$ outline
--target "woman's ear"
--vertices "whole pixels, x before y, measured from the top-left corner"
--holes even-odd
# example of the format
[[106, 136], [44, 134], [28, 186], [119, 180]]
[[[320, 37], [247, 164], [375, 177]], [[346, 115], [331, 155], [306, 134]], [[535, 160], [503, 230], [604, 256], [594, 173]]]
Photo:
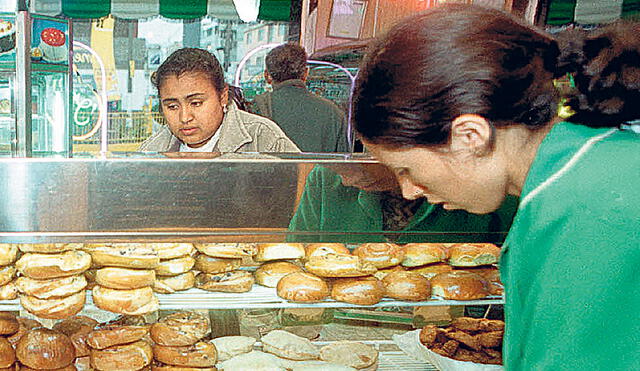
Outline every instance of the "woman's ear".
[[224, 107], [228, 105], [229, 99], [229, 87], [227, 86], [226, 85], [220, 95], [220, 101], [222, 106]]
[[463, 114], [454, 119], [451, 126], [450, 139], [450, 147], [451, 151], [457, 151], [464, 150], [471, 153], [478, 154], [484, 154], [490, 149], [493, 138], [493, 130], [492, 126], [484, 117], [474, 114]]

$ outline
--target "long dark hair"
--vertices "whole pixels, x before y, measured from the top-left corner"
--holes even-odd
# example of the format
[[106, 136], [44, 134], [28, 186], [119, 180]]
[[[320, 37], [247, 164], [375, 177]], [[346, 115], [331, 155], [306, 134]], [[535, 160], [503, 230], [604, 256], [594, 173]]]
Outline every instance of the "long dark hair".
[[[581, 42], [566, 43], [571, 49], [563, 48], [554, 37], [508, 14], [488, 8], [457, 4], [436, 7], [404, 20], [374, 44], [362, 63], [356, 84], [353, 107], [355, 127], [360, 136], [368, 141], [393, 146], [446, 144], [450, 134], [450, 123], [461, 114], [479, 114], [496, 127], [518, 124], [534, 129], [544, 127], [556, 114], [559, 96], [552, 79], [573, 71], [579, 94], [572, 101], [577, 112], [572, 121], [595, 126], [615, 126], [640, 116], [638, 68], [640, 41], [624, 39], [622, 30], [633, 26], [618, 26], [589, 35]], [[635, 102], [626, 102], [635, 97]]]
[[180, 76], [186, 73], [197, 72], [205, 74], [209, 79], [218, 93], [222, 93], [226, 86], [223, 69], [215, 56], [206, 50], [195, 48], [183, 48], [175, 51], [162, 63], [156, 72], [152, 74], [151, 81], [158, 90], [169, 76]]

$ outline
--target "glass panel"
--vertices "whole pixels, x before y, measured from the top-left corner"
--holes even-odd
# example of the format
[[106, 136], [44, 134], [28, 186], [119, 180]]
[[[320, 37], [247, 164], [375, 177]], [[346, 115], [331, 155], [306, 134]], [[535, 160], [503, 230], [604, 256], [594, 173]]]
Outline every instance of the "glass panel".
[[13, 91], [13, 73], [4, 73], [0, 75], [0, 153], [10, 154], [15, 138], [15, 124], [16, 120], [15, 113]]
[[64, 73], [52, 72], [44, 72], [34, 71], [32, 74], [32, 114], [33, 148], [34, 152], [44, 152], [65, 154], [68, 150], [68, 138], [69, 134], [68, 127], [68, 91], [69, 91], [67, 75]]

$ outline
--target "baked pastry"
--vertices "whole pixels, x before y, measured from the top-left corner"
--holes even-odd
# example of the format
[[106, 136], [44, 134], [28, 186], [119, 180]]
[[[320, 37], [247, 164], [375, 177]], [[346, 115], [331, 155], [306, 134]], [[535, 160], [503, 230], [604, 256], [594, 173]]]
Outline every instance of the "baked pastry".
[[320, 355], [318, 349], [307, 339], [283, 330], [273, 330], [261, 338], [264, 351], [286, 359], [299, 360], [305, 360], [318, 359]]
[[43, 280], [36, 280], [25, 276], [19, 277], [14, 281], [20, 293], [42, 299], [61, 298], [78, 292], [85, 289], [87, 285], [86, 278], [82, 275], [75, 275], [66, 277]]
[[360, 257], [351, 255], [329, 254], [311, 257], [305, 264], [305, 268], [312, 273], [322, 277], [350, 277], [365, 276], [373, 274], [378, 270], [372, 265], [363, 261]]
[[195, 261], [195, 269], [201, 272], [214, 274], [215, 273], [222, 273], [239, 269], [242, 264], [242, 258], [220, 258], [214, 257], [204, 254], [197, 254]]
[[13, 300], [17, 298], [18, 296], [18, 290], [15, 284], [15, 280], [4, 285], [0, 286], [0, 301], [5, 300]]
[[430, 279], [439, 273], [451, 272], [454, 268], [445, 263], [435, 263], [427, 265], [411, 268], [406, 271], [420, 274], [428, 279]]
[[371, 264], [379, 269], [394, 266], [399, 264], [403, 261], [405, 253], [403, 248], [393, 243], [363, 243], [354, 249], [353, 254], [360, 257], [363, 261]]
[[198, 288], [209, 291], [228, 292], [233, 292], [237, 293], [250, 291], [255, 281], [251, 272], [238, 270], [240, 271], [235, 271], [216, 274], [197, 273], [195, 286]]
[[151, 364], [153, 357], [152, 348], [150, 344], [145, 341], [137, 341], [132, 343], [115, 346], [100, 350], [96, 349], [92, 349], [90, 355], [91, 366], [98, 370], [136, 371], [141, 369], [146, 366]]
[[215, 366], [217, 359], [217, 353], [215, 345], [207, 342], [200, 341], [195, 344], [187, 346], [180, 346], [176, 347], [157, 345], [159, 344], [153, 345], [153, 353], [156, 360], [171, 365], [187, 367], [210, 367]]
[[255, 256], [255, 261], [265, 261], [289, 259], [300, 259], [305, 257], [305, 249], [303, 244], [299, 243], [262, 243], [257, 245], [257, 252]]
[[189, 271], [194, 267], [195, 263], [195, 259], [190, 256], [184, 256], [177, 258], [168, 260], [164, 260], [160, 261], [159, 265], [155, 269], [156, 275], [161, 276], [173, 276], [185, 273]]
[[99, 285], [107, 288], [124, 290], [141, 288], [153, 285], [156, 275], [155, 271], [151, 269], [135, 269], [116, 267], [106, 267], [97, 270], [95, 276], [95, 282]]
[[19, 323], [15, 315], [11, 313], [7, 312], [0, 312], [0, 336], [9, 336], [15, 334], [19, 329]]
[[373, 274], [373, 276], [380, 280], [381, 280], [388, 274], [395, 271], [404, 271], [407, 269], [401, 265], [397, 265], [392, 267], [387, 268], [379, 269]]
[[98, 308], [116, 313], [132, 315], [138, 315], [155, 311], [159, 308], [159, 303], [157, 298], [150, 287], [146, 287], [137, 289], [123, 290], [119, 290], [107, 288], [97, 285], [92, 290], [94, 303]]
[[99, 325], [86, 335], [86, 342], [92, 349], [105, 349], [114, 346], [135, 342], [143, 339], [149, 332], [150, 326], [142, 325], [121, 325], [108, 323]]
[[336, 254], [352, 255], [350, 251], [343, 243], [310, 243], [305, 246], [306, 254], [306, 260], [314, 256], [319, 256], [331, 253]]
[[309, 273], [301, 272], [288, 274], [277, 283], [277, 295], [282, 298], [294, 302], [316, 302], [324, 300], [329, 295], [329, 289], [327, 283], [321, 278]]
[[320, 358], [321, 360], [333, 363], [340, 364], [358, 369], [361, 369], [369, 367], [375, 364], [378, 360], [378, 351], [374, 348], [361, 342], [351, 341], [339, 341], [323, 346], [320, 350]]
[[164, 260], [173, 259], [185, 256], [192, 256], [195, 252], [195, 248], [192, 243], [150, 243], [146, 245], [151, 247], [157, 251], [160, 260]]
[[92, 332], [94, 327], [98, 324], [97, 321], [85, 316], [74, 316], [76, 317], [68, 318], [54, 325], [52, 329], [60, 332], [68, 336], [74, 345], [76, 357], [84, 357], [89, 356], [90, 349], [86, 342], [86, 338], [89, 333]]
[[167, 315], [151, 326], [150, 333], [151, 337], [156, 344], [167, 346], [186, 346], [195, 344], [206, 336], [210, 330], [210, 326], [209, 319], [200, 313], [189, 311], [182, 311]]
[[85, 303], [86, 297], [85, 291], [83, 290], [68, 296], [59, 298], [41, 299], [27, 295], [20, 295], [20, 303], [25, 310], [38, 317], [48, 319], [63, 319], [74, 315], [80, 312], [83, 308]]
[[196, 249], [202, 253], [213, 257], [228, 258], [237, 258], [250, 257], [256, 255], [256, 245], [251, 243], [195, 243], [194, 245]]
[[499, 271], [497, 267], [493, 266], [481, 266], [477, 267], [470, 267], [460, 268], [456, 270], [462, 270], [477, 274], [485, 279], [487, 283], [487, 289], [491, 295], [502, 295], [504, 292], [504, 287], [501, 281]]
[[10, 265], [6, 266], [0, 267], [0, 286], [4, 285], [12, 281], [15, 276], [16, 272], [16, 268], [12, 265]]
[[246, 336], [225, 336], [212, 339], [210, 342], [216, 347], [218, 359], [218, 362], [222, 362], [232, 358], [240, 354], [247, 353], [253, 350], [256, 340], [255, 338]]
[[301, 267], [292, 263], [284, 261], [278, 261], [276, 262], [271, 262], [263, 264], [259, 267], [258, 267], [254, 273], [256, 281], [260, 285], [268, 287], [276, 287], [280, 279], [290, 273], [302, 272], [303, 270]]
[[137, 244], [118, 243], [110, 245], [85, 245], [85, 250], [89, 252], [93, 260], [93, 264], [97, 267], [109, 266], [118, 267], [140, 269], [153, 269], [157, 267], [160, 260], [157, 251], [151, 247], [146, 246], [142, 244]]
[[12, 366], [16, 361], [16, 356], [15, 351], [9, 341], [5, 337], [0, 337], [0, 368], [7, 368]]
[[378, 303], [383, 297], [385, 293], [385, 289], [382, 283], [377, 278], [369, 276], [370, 277], [346, 278], [338, 279], [332, 283], [331, 296], [334, 300], [359, 305], [372, 305]]
[[195, 274], [191, 271], [182, 274], [174, 276], [162, 277], [157, 277], [153, 284], [153, 291], [158, 293], [169, 294], [179, 291], [187, 290], [195, 286]]
[[19, 244], [18, 249], [24, 253], [61, 253], [67, 251], [77, 250], [82, 248], [83, 244], [81, 243], [51, 243], [47, 244]]
[[404, 254], [405, 252], [404, 258], [401, 264], [407, 267], [414, 267], [439, 262], [445, 261], [447, 257], [447, 250], [442, 244], [430, 243], [410, 243], [403, 246]]
[[495, 245], [487, 243], [468, 243], [466, 244], [456, 244], [449, 249], [449, 264], [453, 266], [464, 267], [478, 266], [485, 265], [497, 264], [500, 256], [500, 249]]
[[49, 279], [63, 277], [80, 274], [88, 269], [91, 265], [91, 256], [83, 251], [69, 251], [59, 254], [46, 254], [28, 253], [23, 255], [16, 263], [16, 267], [21, 274], [34, 279]]
[[9, 265], [15, 262], [17, 256], [18, 248], [16, 244], [0, 243], [0, 266], [4, 266]]
[[56, 369], [68, 366], [73, 363], [75, 356], [75, 349], [69, 337], [59, 332], [42, 327], [31, 330], [24, 335], [16, 344], [16, 355], [20, 363], [29, 367], [40, 370]]
[[42, 324], [36, 320], [31, 319], [24, 317], [17, 317], [17, 322], [18, 320], [19, 326], [18, 331], [11, 335], [7, 337], [8, 341], [15, 347], [15, 345], [25, 333], [35, 328], [42, 327]]
[[397, 271], [389, 273], [382, 281], [385, 288], [385, 292], [386, 296], [399, 300], [416, 301], [421, 301], [429, 299], [431, 296], [431, 286], [428, 279], [419, 274], [402, 271]]
[[453, 272], [442, 273], [438, 274], [431, 279], [432, 291], [433, 295], [450, 300], [473, 300], [483, 298], [489, 294], [486, 281], [480, 276], [474, 273], [463, 271], [451, 271]]

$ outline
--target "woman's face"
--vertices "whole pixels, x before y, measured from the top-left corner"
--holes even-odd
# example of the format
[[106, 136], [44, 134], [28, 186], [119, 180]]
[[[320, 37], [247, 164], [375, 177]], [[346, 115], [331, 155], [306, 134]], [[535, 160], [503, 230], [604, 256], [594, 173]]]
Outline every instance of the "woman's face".
[[220, 95], [205, 74], [197, 72], [190, 72], [179, 76], [171, 75], [165, 80], [159, 88], [159, 92], [163, 114], [168, 123], [170, 130], [176, 137], [189, 146], [194, 148], [201, 147], [213, 136], [220, 126], [224, 117], [223, 107], [228, 103], [228, 92], [226, 88]]
[[507, 184], [506, 172], [501, 163], [493, 154], [481, 156], [465, 150], [457, 151], [438, 151], [422, 147], [416, 147], [408, 149], [397, 149], [378, 144], [365, 143], [366, 148], [381, 162], [388, 166], [395, 174], [402, 190], [403, 196], [408, 199], [414, 199], [425, 196], [430, 204], [442, 204], [443, 208], [449, 210], [461, 209], [478, 214], [483, 214], [498, 210], [506, 194]]

